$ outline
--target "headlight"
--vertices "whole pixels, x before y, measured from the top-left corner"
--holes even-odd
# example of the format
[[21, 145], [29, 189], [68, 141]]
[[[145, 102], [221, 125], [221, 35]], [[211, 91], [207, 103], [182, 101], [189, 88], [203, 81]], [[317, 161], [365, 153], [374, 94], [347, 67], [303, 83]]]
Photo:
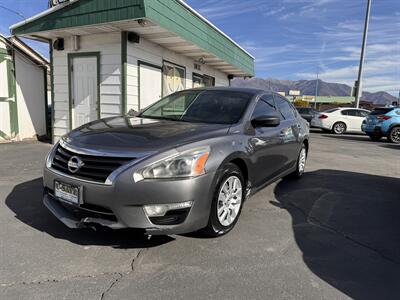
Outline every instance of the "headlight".
[[183, 152], [168, 158], [156, 162], [134, 173], [133, 175], [135, 182], [145, 179], [156, 179], [171, 178], [194, 177], [204, 174], [206, 172], [205, 167], [210, 151], [209, 146], [204, 148], [201, 148]]
[[54, 153], [56, 149], [59, 144], [59, 142], [56, 143], [56, 144], [52, 146], [52, 147], [48, 153], [46, 157], [46, 167], [49, 168], [50, 168], [52, 164], [52, 160], [54, 155]]

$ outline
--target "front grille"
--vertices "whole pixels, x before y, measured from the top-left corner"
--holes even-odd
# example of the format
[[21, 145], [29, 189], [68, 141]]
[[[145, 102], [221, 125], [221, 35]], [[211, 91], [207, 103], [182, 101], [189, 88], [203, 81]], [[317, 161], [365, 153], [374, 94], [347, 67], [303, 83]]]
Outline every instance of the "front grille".
[[[86, 180], [92, 181], [100, 183], [105, 183], [106, 180], [111, 173], [123, 165], [135, 159], [134, 157], [109, 157], [86, 155], [78, 154], [66, 149], [60, 145], [58, 145], [52, 161], [52, 168], [63, 173], [76, 178]], [[74, 156], [80, 158], [84, 164], [78, 171], [74, 173], [69, 170], [68, 165], [68, 161]]]

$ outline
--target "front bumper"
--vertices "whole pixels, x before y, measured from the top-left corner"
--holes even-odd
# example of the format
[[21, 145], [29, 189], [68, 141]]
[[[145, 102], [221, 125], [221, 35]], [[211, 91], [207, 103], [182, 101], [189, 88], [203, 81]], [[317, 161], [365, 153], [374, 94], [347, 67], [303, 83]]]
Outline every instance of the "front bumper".
[[[131, 228], [142, 229], [148, 234], [154, 235], [161, 234], [176, 234], [192, 232], [205, 227], [208, 221], [214, 187], [214, 171], [195, 178], [175, 180], [145, 180], [135, 183], [132, 177], [133, 169], [121, 173], [111, 185], [98, 184], [83, 181], [64, 176], [45, 167], [43, 179], [45, 189], [43, 200], [46, 207], [61, 221], [70, 228], [79, 228], [93, 224], [97, 224], [115, 229], [124, 228]], [[192, 206], [181, 223], [172, 225], [155, 225], [142, 209], [144, 205], [186, 202], [192, 201]], [[78, 205], [68, 204], [59, 200], [54, 195], [54, 181], [59, 181], [81, 187], [82, 191], [82, 204]]]

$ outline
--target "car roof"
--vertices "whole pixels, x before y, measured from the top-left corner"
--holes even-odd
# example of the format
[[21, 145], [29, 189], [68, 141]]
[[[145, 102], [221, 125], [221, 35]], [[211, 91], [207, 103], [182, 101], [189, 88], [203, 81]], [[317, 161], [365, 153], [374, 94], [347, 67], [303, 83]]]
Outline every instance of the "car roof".
[[336, 109], [341, 110], [358, 110], [369, 111], [369, 110], [362, 108], [346, 107], [340, 107]]
[[189, 90], [213, 91], [225, 91], [242, 92], [249, 93], [255, 95], [269, 93], [273, 93], [273, 92], [255, 88], [251, 88], [235, 87], [198, 87], [200, 88], [196, 88], [188, 89]]

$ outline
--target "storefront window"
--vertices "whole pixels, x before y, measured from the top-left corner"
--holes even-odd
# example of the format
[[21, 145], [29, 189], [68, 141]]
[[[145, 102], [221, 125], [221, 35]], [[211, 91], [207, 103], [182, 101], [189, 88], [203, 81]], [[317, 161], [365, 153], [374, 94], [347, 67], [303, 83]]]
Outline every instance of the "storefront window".
[[203, 79], [204, 86], [208, 87], [215, 86], [215, 78], [210, 76], [205, 75], [204, 74]]
[[193, 84], [193, 88], [200, 87], [210, 87], [215, 86], [215, 78], [207, 75], [201, 75], [194, 73], [193, 74], [193, 79], [192, 77]]
[[180, 91], [185, 89], [185, 69], [182, 67], [172, 64], [168, 63], [164, 63], [163, 72], [163, 96], [166, 96], [175, 92]]
[[192, 77], [193, 84], [193, 88], [204, 87], [203, 76], [195, 73], [193, 73], [193, 79]]

